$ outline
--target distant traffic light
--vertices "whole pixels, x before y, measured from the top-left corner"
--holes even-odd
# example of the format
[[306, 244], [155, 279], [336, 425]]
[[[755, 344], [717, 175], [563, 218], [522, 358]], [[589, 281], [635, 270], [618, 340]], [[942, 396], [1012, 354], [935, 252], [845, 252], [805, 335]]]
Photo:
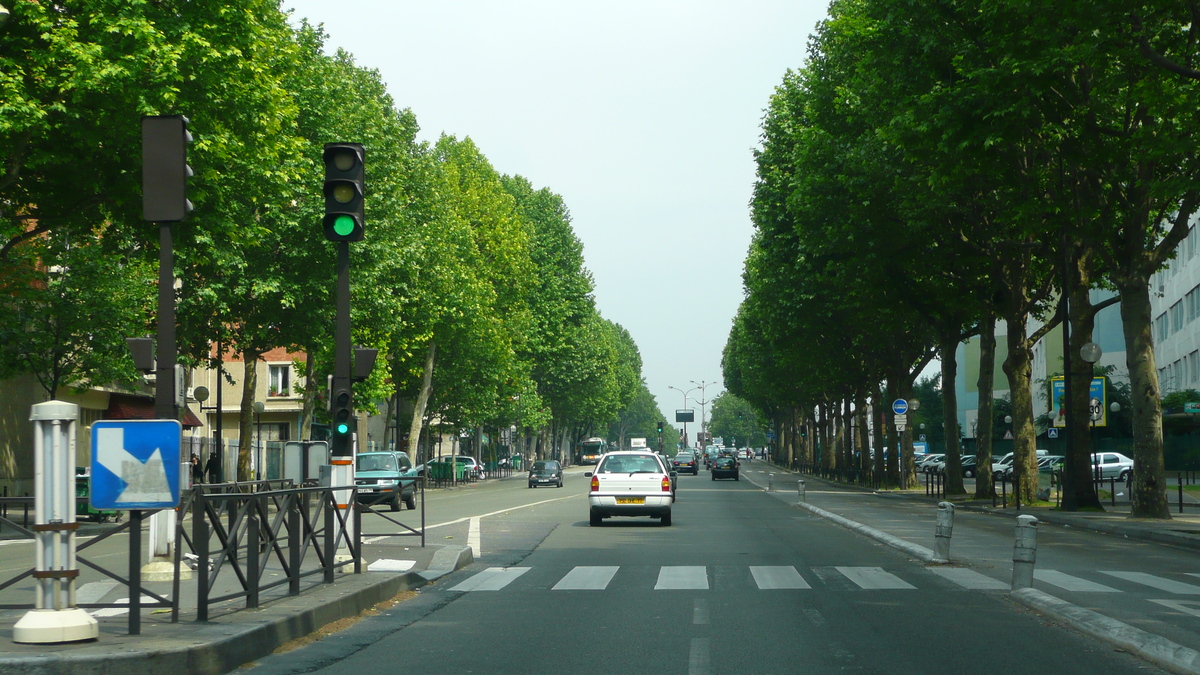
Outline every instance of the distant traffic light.
[[352, 450], [352, 437], [353, 423], [352, 394], [349, 389], [340, 389], [334, 392], [332, 400], [331, 449], [331, 454], [337, 456], [351, 455]]
[[325, 213], [323, 223], [326, 238], [331, 241], [361, 241], [364, 237], [365, 217], [364, 213], [365, 175], [363, 145], [356, 143], [329, 143], [324, 146], [323, 159], [325, 166], [325, 179], [323, 189], [325, 201]]
[[182, 222], [193, 208], [187, 197], [187, 179], [194, 174], [187, 162], [187, 144], [193, 139], [187, 129], [188, 119], [181, 115], [165, 116], [143, 116], [141, 122], [142, 140], [143, 196], [143, 219], [152, 222]]
[[664, 429], [664, 423], [661, 419], [657, 424], [657, 430], [660, 435], [663, 433]]

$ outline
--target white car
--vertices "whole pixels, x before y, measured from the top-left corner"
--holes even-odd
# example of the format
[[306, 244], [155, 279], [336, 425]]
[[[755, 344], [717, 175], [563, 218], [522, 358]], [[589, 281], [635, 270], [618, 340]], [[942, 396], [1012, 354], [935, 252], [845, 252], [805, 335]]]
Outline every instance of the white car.
[[1133, 460], [1123, 454], [1111, 452], [1091, 454], [1092, 473], [1103, 479], [1114, 478], [1126, 483], [1133, 470]]
[[601, 458], [594, 472], [586, 472], [585, 476], [591, 478], [589, 497], [590, 525], [599, 526], [605, 518], [613, 516], [649, 516], [660, 519], [663, 526], [671, 526], [671, 509], [674, 499], [672, 479], [669, 469], [658, 454], [645, 451], [620, 451], [606, 454]]
[[935, 453], [933, 454], [927, 454], [916, 457], [916, 471], [921, 472], [930, 473], [932, 465], [944, 460], [944, 453]]

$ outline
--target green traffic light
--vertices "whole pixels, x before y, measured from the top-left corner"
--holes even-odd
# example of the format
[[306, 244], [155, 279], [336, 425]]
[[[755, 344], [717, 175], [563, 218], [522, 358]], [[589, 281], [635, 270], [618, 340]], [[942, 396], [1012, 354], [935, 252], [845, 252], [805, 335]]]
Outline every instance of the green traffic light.
[[348, 433], [349, 429], [348, 424], [342, 423], [337, 425], [337, 432], [341, 434]]
[[348, 236], [353, 233], [355, 226], [355, 221], [353, 217], [348, 215], [338, 215], [334, 221], [333, 228], [334, 232], [339, 236]]

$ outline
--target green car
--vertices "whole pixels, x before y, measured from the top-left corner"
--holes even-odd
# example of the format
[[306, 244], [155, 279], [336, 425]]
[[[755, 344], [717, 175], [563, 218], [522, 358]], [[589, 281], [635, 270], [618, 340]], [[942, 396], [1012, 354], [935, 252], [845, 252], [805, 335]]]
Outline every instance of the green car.
[[400, 511], [401, 502], [411, 510], [416, 508], [414, 480], [403, 480], [407, 478], [413, 478], [417, 475], [406, 453], [389, 451], [360, 453], [356, 455], [355, 473], [358, 501], [372, 506], [387, 503], [392, 511]]

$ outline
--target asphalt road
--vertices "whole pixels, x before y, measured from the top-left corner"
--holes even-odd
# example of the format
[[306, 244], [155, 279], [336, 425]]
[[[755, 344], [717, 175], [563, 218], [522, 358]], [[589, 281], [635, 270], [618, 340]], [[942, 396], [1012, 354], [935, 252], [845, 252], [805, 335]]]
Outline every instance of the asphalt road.
[[316, 643], [248, 665], [240, 671], [257, 675], [316, 672], [334, 675], [391, 670], [460, 673], [864, 673], [1031, 672], [1078, 673], [1124, 673], [1154, 671], [1152, 666], [1048, 621], [1008, 600], [1002, 590], [970, 590], [917, 562], [764, 493], [747, 481], [710, 481], [708, 473], [681, 477], [673, 527], [663, 527], [649, 518], [607, 520], [601, 528], [587, 525], [586, 479], [579, 468], [568, 471], [565, 488], [528, 489], [520, 479], [441, 493], [430, 499], [431, 540], [451, 538], [480, 547], [477, 563], [428, 587], [416, 597]]

